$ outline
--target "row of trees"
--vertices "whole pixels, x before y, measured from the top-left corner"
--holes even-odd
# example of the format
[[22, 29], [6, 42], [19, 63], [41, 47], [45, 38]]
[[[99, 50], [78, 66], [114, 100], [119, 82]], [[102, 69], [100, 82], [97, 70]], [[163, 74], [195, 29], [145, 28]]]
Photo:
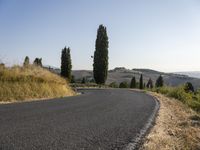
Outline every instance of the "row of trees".
[[[35, 60], [33, 62], [34, 65], [42, 67], [42, 58], [35, 58]], [[30, 65], [30, 60], [28, 56], [26, 56], [24, 60], [23, 66], [26, 67]]]
[[[93, 75], [94, 79], [97, 84], [105, 84], [107, 78], [108, 70], [108, 43], [109, 45], [108, 39], [106, 27], [105, 27], [102, 25], [100, 25], [97, 31], [97, 36], [95, 46], [94, 58], [92, 55], [93, 61]], [[68, 48], [64, 47], [66, 48], [62, 49], [61, 58], [61, 76], [68, 79], [70, 82], [72, 79], [71, 71], [72, 67], [71, 56], [69, 46]]]
[[[95, 48], [93, 60], [93, 73], [94, 81], [98, 84], [105, 84], [107, 78], [108, 72], [108, 50], [109, 44], [108, 39], [106, 26], [100, 25], [97, 31], [97, 36], [95, 44]], [[72, 63], [70, 51], [70, 48], [65, 47], [62, 49], [61, 56], [61, 76], [68, 79], [69, 81], [74, 82], [75, 82], [75, 79], [71, 72], [72, 72]], [[139, 81], [139, 88], [142, 89], [145, 87], [152, 88], [153, 88], [153, 82], [150, 78], [147, 84], [143, 83], [143, 75], [141, 74]], [[156, 82], [155, 86], [158, 87], [162, 87], [163, 85], [163, 81], [162, 76], [159, 76], [159, 77]], [[41, 66], [42, 68], [42, 58], [35, 58], [33, 64], [37, 66]], [[138, 86], [137, 85], [135, 77], [133, 77], [130, 84], [130, 88], [135, 88]], [[28, 66], [30, 63], [29, 57], [27, 55], [24, 61], [24, 66]], [[125, 82], [120, 83], [121, 87], [127, 87], [128, 83], [127, 85]], [[83, 78], [82, 83], [84, 83], [86, 82], [85, 78]]]
[[[149, 79], [147, 83], [148, 84], [144, 83], [143, 79], [143, 75], [141, 74], [139, 81], [140, 82], [137, 82], [135, 77], [132, 78], [130, 84], [129, 84], [126, 82], [125, 81], [120, 83], [119, 86], [118, 86], [116, 82], [112, 82], [110, 85], [110, 87], [117, 88], [117, 87], [122, 88], [137, 88], [141, 89], [148, 88], [152, 89], [154, 86], [152, 79], [150, 77]], [[164, 83], [162, 76], [160, 75], [156, 81], [156, 82], [155, 86], [157, 87], [161, 87], [165, 84]]]
[[[94, 81], [98, 84], [105, 84], [107, 78], [108, 72], [108, 52], [109, 44], [108, 39], [106, 26], [100, 25], [97, 31], [97, 36], [95, 44], [95, 48], [93, 60], [93, 73]], [[69, 81], [74, 82], [75, 82], [74, 76], [73, 79], [71, 75], [72, 64], [71, 60], [70, 47], [66, 48], [62, 49], [61, 60], [61, 76], [68, 79]], [[143, 83], [143, 75], [141, 74], [139, 82], [139, 88], [142, 89], [145, 87], [152, 88], [153, 88], [153, 82], [150, 78], [147, 84]], [[161, 75], [160, 75], [156, 82], [155, 86], [158, 87], [162, 87], [163, 85], [163, 79]], [[133, 77], [130, 84], [130, 88], [136, 88], [136, 81], [135, 77]], [[123, 87], [127, 86], [125, 82], [123, 82], [120, 84], [122, 88]], [[85, 83], [85, 77], [82, 81], [82, 83]]]

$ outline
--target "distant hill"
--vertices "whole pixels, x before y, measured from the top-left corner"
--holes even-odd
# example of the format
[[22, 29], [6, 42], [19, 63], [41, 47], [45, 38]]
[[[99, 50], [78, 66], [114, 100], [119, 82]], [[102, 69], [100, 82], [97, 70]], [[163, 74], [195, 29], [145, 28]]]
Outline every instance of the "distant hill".
[[[140, 75], [143, 74], [144, 81], [146, 84], [150, 77], [153, 81], [155, 84], [156, 79], [161, 75], [163, 76], [165, 84], [172, 86], [177, 86], [183, 84], [187, 82], [191, 82], [194, 86], [196, 88], [200, 88], [200, 79], [192, 77], [179, 73], [168, 73], [160, 72], [155, 70], [147, 69], [127, 69], [123, 67], [116, 67], [108, 72], [107, 84], [112, 83], [110, 82], [115, 82], [119, 83], [125, 81], [130, 82], [132, 77], [135, 76], [137, 81], [139, 81]], [[91, 81], [93, 78], [93, 74], [92, 70], [73, 70], [72, 73], [75, 77], [76, 81], [81, 81], [83, 77], [85, 77], [87, 81]], [[58, 73], [61, 71], [58, 69], [54, 69], [55, 72]]]
[[200, 71], [193, 71], [189, 72], [176, 72], [176, 74], [181, 74], [189, 76], [189, 77], [200, 78]]

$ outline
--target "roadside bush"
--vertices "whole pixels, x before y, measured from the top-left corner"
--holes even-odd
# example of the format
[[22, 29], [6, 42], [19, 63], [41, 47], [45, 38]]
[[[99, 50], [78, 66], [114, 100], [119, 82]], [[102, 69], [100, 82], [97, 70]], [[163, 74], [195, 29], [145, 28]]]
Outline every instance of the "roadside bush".
[[118, 84], [115, 82], [113, 82], [109, 84], [109, 87], [114, 88], [118, 88]]
[[194, 93], [193, 92], [189, 92], [186, 90], [185, 89], [185, 85], [177, 87], [168, 87], [166, 86], [158, 88], [154, 88], [152, 91], [159, 93], [160, 93], [169, 97], [174, 98], [182, 102], [191, 108], [198, 112], [200, 112], [200, 91], [198, 91]]
[[119, 86], [119, 88], [128, 88], [129, 87], [127, 82], [123, 81], [125, 82], [121, 82]]
[[158, 88], [154, 88], [153, 91], [159, 93], [164, 94], [168, 94], [170, 92], [170, 88], [165, 86], [164, 87]]
[[188, 106], [195, 110], [195, 111], [200, 112], [200, 102], [198, 101], [188, 101]]
[[186, 93], [183, 87], [176, 87], [178, 88], [174, 88], [169, 91], [170, 92], [166, 94], [170, 97], [171, 97], [175, 98], [185, 103], [187, 103], [187, 101], [191, 101], [192, 99], [192, 94], [190, 93]]
[[193, 83], [187, 82], [184, 86], [185, 93], [186, 91], [187, 93], [190, 92], [194, 92], [194, 88], [192, 84]]

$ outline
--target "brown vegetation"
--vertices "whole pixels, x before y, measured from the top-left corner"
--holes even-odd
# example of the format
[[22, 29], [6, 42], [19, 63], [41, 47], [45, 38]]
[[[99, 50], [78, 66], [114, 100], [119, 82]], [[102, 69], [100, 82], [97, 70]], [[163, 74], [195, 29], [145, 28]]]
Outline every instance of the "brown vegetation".
[[150, 133], [146, 138], [144, 143], [141, 149], [148, 150], [154, 150], [159, 149], [166, 150], [170, 150], [174, 149], [179, 150], [196, 150], [200, 149], [200, 118], [199, 114], [191, 109], [187, 106], [181, 102], [177, 100], [172, 98], [168, 98], [160, 94], [155, 93], [151, 92], [150, 94], [154, 96], [159, 100], [160, 104], [160, 109], [158, 113], [158, 117], [156, 119], [155, 126], [151, 129]]
[[0, 67], [0, 102], [16, 101], [20, 101], [33, 99], [44, 98], [50, 98], [68, 96], [74, 95], [74, 93], [68, 85], [67, 81], [63, 78], [44, 69], [42, 68], [31, 65], [27, 67], [23, 67], [15, 66], [10, 68]]

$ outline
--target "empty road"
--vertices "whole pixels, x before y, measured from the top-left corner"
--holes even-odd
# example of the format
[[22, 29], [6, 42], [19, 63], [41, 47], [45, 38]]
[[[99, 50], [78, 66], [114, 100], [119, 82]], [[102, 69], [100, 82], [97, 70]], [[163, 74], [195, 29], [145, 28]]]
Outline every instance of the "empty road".
[[150, 96], [143, 93], [128, 90], [114, 89], [104, 89], [98, 90], [92, 89], [90, 90], [82, 90], [83, 94], [78, 96], [58, 99], [8, 104], [0, 105], [0, 150], [77, 150], [100, 150], [123, 149], [135, 139], [145, 125], [155, 109], [156, 101]]

